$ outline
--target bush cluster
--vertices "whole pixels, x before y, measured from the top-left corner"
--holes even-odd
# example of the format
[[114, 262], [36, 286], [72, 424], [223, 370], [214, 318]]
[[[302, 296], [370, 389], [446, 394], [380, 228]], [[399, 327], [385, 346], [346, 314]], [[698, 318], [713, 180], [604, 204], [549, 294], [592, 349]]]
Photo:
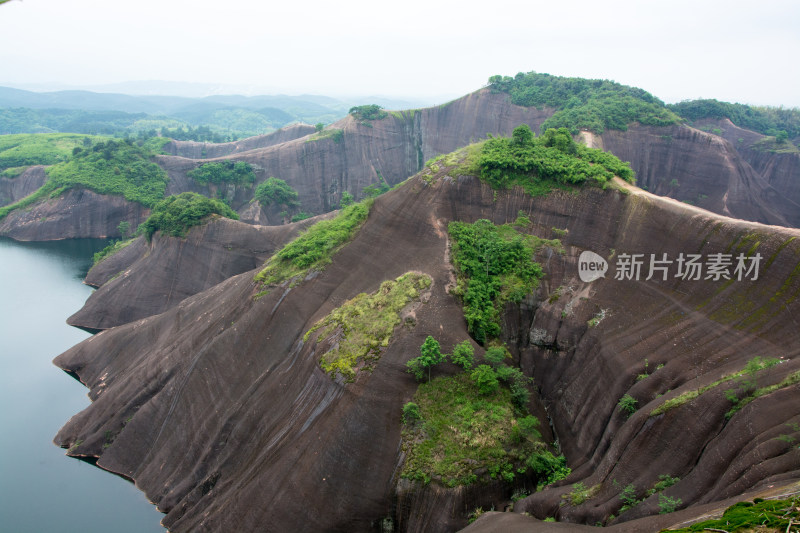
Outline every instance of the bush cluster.
[[210, 183], [217, 185], [224, 183], [241, 184], [252, 184], [255, 180], [255, 176], [252, 167], [249, 163], [242, 161], [227, 161], [214, 162], [203, 164], [187, 173], [187, 175], [198, 183], [204, 185]]
[[156, 231], [177, 237], [184, 237], [190, 227], [200, 224], [208, 215], [217, 214], [237, 221], [239, 217], [226, 203], [216, 199], [211, 199], [197, 193], [187, 192], [165, 198], [157, 203], [153, 208], [149, 217], [142, 225], [140, 229], [149, 240]]
[[651, 125], [662, 126], [677, 123], [680, 118], [669, 110], [664, 103], [646, 91], [607, 80], [562, 77], [530, 72], [520, 73], [513, 77], [496, 75], [489, 78], [489, 87], [496, 92], [507, 92], [514, 104], [538, 108], [547, 107], [557, 109], [556, 113], [542, 124], [542, 129], [565, 127], [573, 133], [586, 129], [601, 135], [605, 129], [626, 130], [629, 123], [636, 122]]

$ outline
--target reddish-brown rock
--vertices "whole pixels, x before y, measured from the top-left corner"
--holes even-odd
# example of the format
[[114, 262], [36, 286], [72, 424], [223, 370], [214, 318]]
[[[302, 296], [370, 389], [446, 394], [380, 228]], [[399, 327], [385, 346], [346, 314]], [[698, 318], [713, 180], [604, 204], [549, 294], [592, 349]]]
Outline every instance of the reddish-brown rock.
[[[163, 522], [175, 531], [373, 531], [384, 518], [396, 519], [397, 464], [400, 458], [400, 411], [417, 386], [404, 367], [427, 335], [435, 335], [446, 352], [467, 335], [460, 304], [444, 290], [452, 276], [447, 258], [447, 222], [488, 218], [497, 223], [513, 221], [521, 209], [530, 216], [540, 237], [553, 237], [553, 229], [566, 230], [564, 255], [545, 251], [540, 259], [548, 277], [520, 309], [506, 310], [503, 336], [525, 372], [534, 377], [573, 474], [566, 482], [517, 502], [514, 511], [593, 524], [619, 510], [618, 485], [633, 483], [644, 492], [665, 473], [682, 479], [666, 492], [689, 506], [721, 500], [759, 487], [800, 479], [800, 461], [776, 438], [798, 414], [800, 392], [796, 384], [760, 397], [726, 421], [731, 404], [718, 389], [654, 418], [648, 413], [666, 399], [742, 369], [753, 356], [780, 357], [785, 361], [757, 378], [760, 386], [776, 383], [800, 369], [800, 333], [793, 318], [798, 314], [800, 232], [726, 218], [648, 193], [592, 189], [531, 199], [519, 190], [495, 192], [475, 179], [441, 177], [432, 183], [419, 178], [377, 199], [365, 225], [324, 271], [292, 288], [278, 288], [258, 300], [252, 272], [241, 274], [187, 299], [165, 313], [102, 332], [56, 358], [56, 364], [79, 377], [89, 387], [92, 404], [69, 421], [55, 439], [73, 455], [96, 456], [99, 466], [131, 478], [167, 514]], [[431, 300], [419, 308], [414, 329], [399, 328], [373, 371], [346, 385], [335, 383], [320, 370], [314, 347], [303, 343], [302, 336], [314, 322], [347, 299], [410, 270], [425, 272], [433, 278]], [[624, 253], [732, 253], [758, 251], [764, 259], [758, 281], [616, 280], [610, 277], [587, 284], [577, 278], [577, 257], [585, 249], [613, 259]], [[466, 525], [466, 516], [424, 514], [407, 531], [443, 531]], [[599, 486], [596, 495], [581, 506], [560, 506], [561, 496], [577, 481]], [[617, 401], [626, 393], [638, 399], [638, 410], [628, 419], [617, 408]], [[619, 520], [657, 513], [657, 499], [650, 498]], [[430, 497], [405, 494], [413, 510], [430, 509]], [[593, 328], [587, 322], [605, 308], [605, 319]], [[452, 496], [435, 490], [430, 494], [452, 506]], [[647, 358], [650, 376], [639, 381]]]

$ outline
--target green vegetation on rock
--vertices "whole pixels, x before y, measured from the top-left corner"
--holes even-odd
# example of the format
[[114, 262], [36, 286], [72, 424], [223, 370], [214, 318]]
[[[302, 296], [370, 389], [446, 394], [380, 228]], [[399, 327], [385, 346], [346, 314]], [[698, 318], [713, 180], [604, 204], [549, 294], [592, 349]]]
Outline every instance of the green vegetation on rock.
[[380, 120], [386, 118], [389, 114], [381, 108], [383, 107], [376, 104], [372, 104], [368, 105], [355, 106], [350, 108], [349, 112], [356, 120], [363, 121]]
[[313, 142], [322, 140], [330, 138], [336, 143], [341, 143], [344, 137], [344, 133], [342, 129], [333, 128], [329, 128], [324, 130], [318, 130], [315, 134], [308, 138], [306, 142]]
[[516, 127], [511, 138], [491, 138], [484, 143], [477, 160], [481, 179], [497, 189], [520, 185], [531, 195], [547, 194], [554, 188], [563, 188], [588, 182], [603, 185], [616, 176], [633, 183], [633, 172], [628, 163], [624, 163], [612, 154], [575, 143], [569, 131], [563, 128], [546, 130], [542, 136], [535, 138], [529, 127], [524, 124]]
[[411, 424], [406, 423], [403, 432], [403, 448], [407, 455], [400, 476], [427, 483], [435, 480], [447, 486], [465, 485], [490, 479], [500, 479], [511, 481], [518, 475], [541, 468], [540, 476], [543, 481], [559, 468], [565, 468], [562, 462], [547, 451], [537, 434], [529, 430], [536, 425], [529, 416], [516, 414], [509, 388], [501, 387], [490, 394], [484, 394], [467, 372], [454, 376], [436, 378], [419, 386], [413, 401], [418, 406], [419, 420]]
[[254, 195], [255, 200], [265, 207], [272, 205], [282, 205], [288, 208], [294, 208], [299, 206], [298, 196], [298, 192], [289, 185], [286, 181], [273, 177], [269, 177], [266, 181], [258, 185], [255, 190]]
[[359, 203], [351, 205], [341, 211], [334, 219], [317, 222], [271, 257], [263, 269], [255, 277], [255, 281], [267, 287], [259, 294], [265, 294], [269, 286], [277, 285], [289, 279], [301, 280], [310, 270], [320, 270], [331, 261], [331, 257], [351, 239], [367, 218], [372, 202], [370, 198]]
[[488, 339], [498, 336], [500, 332], [500, 312], [506, 302], [518, 302], [537, 287], [543, 273], [541, 267], [533, 261], [533, 254], [545, 245], [561, 249], [560, 242], [541, 239], [520, 232], [511, 224], [496, 226], [489, 221], [481, 219], [472, 224], [455, 221], [449, 223], [448, 229], [452, 242], [452, 261], [458, 273], [457, 287], [451, 292], [462, 298], [465, 318], [470, 332], [481, 345]]
[[168, 180], [166, 172], [150, 160], [156, 153], [152, 145], [146, 144], [140, 146], [131, 140], [121, 141], [109, 140], [97, 143], [85, 149], [75, 149], [70, 160], [53, 166], [48, 169], [49, 180], [45, 186], [50, 186], [52, 190], [84, 187], [101, 194], [122, 196], [128, 200], [150, 207], [163, 198]]
[[754, 131], [783, 140], [800, 136], [800, 109], [792, 108], [753, 106], [736, 103], [721, 102], [714, 99], [700, 99], [669, 105], [668, 107], [680, 116], [690, 120], [696, 120], [709, 118], [716, 119], [729, 118], [736, 126]]
[[188, 192], [168, 197], [155, 204], [148, 219], [143, 223], [140, 229], [149, 240], [156, 231], [176, 237], [184, 237], [189, 228], [201, 224], [206, 217], [216, 214], [235, 220], [239, 218], [236, 212], [220, 200], [208, 198], [197, 193]]
[[131, 244], [134, 239], [123, 240], [115, 241], [111, 243], [107, 246], [98, 252], [93, 255], [93, 265], [95, 265]]
[[187, 173], [187, 175], [198, 183], [204, 185], [210, 183], [217, 185], [224, 183], [241, 184], [252, 184], [255, 180], [255, 176], [252, 167], [249, 163], [242, 161], [234, 161], [226, 160], [224, 161], [214, 162], [203, 164]]
[[51, 165], [68, 160], [77, 146], [83, 149], [99, 141], [106, 140], [102, 137], [89, 137], [77, 134], [50, 133], [46, 134], [34, 134], [0, 135], [0, 170], [15, 168], [23, 168], [34, 165]]
[[321, 368], [333, 377], [340, 376], [349, 382], [353, 380], [360, 365], [370, 371], [380, 357], [382, 349], [388, 345], [394, 330], [402, 322], [401, 311], [408, 305], [419, 300], [421, 293], [431, 285], [431, 279], [428, 275], [411, 272], [403, 275], [392, 281], [384, 281], [378, 290], [371, 294], [362, 293], [335, 309], [313, 326], [304, 336], [305, 343], [315, 331], [322, 329], [316, 339], [316, 343], [333, 339], [335, 347], [321, 356], [320, 363]]
[[[408, 370], [420, 378], [434, 366], [450, 357], [453, 362], [462, 366], [465, 371], [456, 375], [435, 378], [419, 386], [413, 400], [403, 408], [403, 449], [407, 455], [400, 476], [428, 483], [433, 479], [447, 486], [465, 485], [491, 479], [511, 481], [518, 475], [536, 475], [540, 487], [561, 479], [571, 474], [563, 456], [555, 457], [543, 444], [539, 430], [540, 421], [528, 412], [529, 387], [533, 382], [517, 368], [506, 366], [503, 357], [492, 366], [484, 364], [472, 369], [473, 350], [469, 340], [454, 345], [453, 355], [443, 354], [438, 342], [429, 335], [420, 348], [421, 356], [408, 362]], [[504, 348], [498, 348], [503, 355], [507, 352]]]
[[777, 531], [782, 533], [790, 530], [790, 524], [800, 524], [800, 496], [794, 496], [787, 499], [765, 500], [757, 498], [752, 503], [745, 501], [737, 503], [726, 509], [720, 518], [701, 521], [684, 528], [668, 530], [672, 532], [681, 533], [711, 531], [725, 531], [730, 533], [756, 531]]
[[514, 77], [496, 75], [489, 78], [489, 85], [492, 91], [509, 93], [513, 104], [538, 108], [547, 107], [556, 109], [556, 113], [542, 124], [542, 131], [551, 128], [566, 128], [573, 133], [586, 129], [601, 135], [605, 129], [627, 130], [627, 125], [633, 122], [650, 125], [663, 126], [679, 122], [679, 117], [667, 108], [664, 103], [646, 91], [607, 80], [562, 77], [530, 72], [519, 73]]

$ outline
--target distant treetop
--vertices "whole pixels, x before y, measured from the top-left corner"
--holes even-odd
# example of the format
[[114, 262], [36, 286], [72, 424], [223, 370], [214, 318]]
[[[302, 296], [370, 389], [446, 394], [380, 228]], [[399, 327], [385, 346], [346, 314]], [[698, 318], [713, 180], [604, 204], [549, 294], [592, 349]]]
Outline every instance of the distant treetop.
[[368, 105], [356, 106], [350, 108], [349, 113], [357, 120], [380, 120], [387, 117], [388, 113], [380, 106], [376, 104], [372, 104]]
[[722, 102], [712, 99], [701, 99], [697, 100], [685, 101], [668, 106], [672, 111], [689, 120], [697, 120], [706, 118], [721, 119], [727, 118], [737, 126], [767, 135], [784, 137], [783, 131], [788, 138], [795, 138], [800, 136], [800, 109], [794, 108], [750, 106], [745, 104]]
[[523, 106], [556, 108], [556, 113], [542, 124], [541, 129], [566, 127], [574, 134], [581, 130], [588, 130], [600, 134], [606, 129], [627, 130], [627, 125], [634, 122], [650, 125], [663, 126], [673, 124], [681, 120], [664, 103], [646, 91], [607, 80], [562, 77], [530, 72], [519, 73], [514, 77], [496, 75], [489, 78], [489, 86], [493, 92], [505, 92], [510, 95], [512, 103]]

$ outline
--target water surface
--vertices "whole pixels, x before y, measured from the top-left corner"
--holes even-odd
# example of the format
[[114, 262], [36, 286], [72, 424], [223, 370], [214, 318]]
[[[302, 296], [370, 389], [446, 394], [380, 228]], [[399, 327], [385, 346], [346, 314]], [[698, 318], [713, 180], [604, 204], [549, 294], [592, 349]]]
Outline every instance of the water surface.
[[163, 517], [133, 484], [91, 465], [65, 456], [64, 451], [53, 444], [52, 439], [63, 424], [90, 403], [84, 386], [53, 365], [52, 358], [88, 337], [88, 333], [66, 325], [65, 319], [82, 306], [92, 290], [81, 282], [91, 263], [91, 255], [105, 245], [103, 241], [85, 239], [42, 243], [20, 243], [0, 237], [0, 429], [0, 530], [19, 533], [63, 532], [68, 533], [106, 533], [110, 531], [126, 533], [165, 532], [159, 523]]

